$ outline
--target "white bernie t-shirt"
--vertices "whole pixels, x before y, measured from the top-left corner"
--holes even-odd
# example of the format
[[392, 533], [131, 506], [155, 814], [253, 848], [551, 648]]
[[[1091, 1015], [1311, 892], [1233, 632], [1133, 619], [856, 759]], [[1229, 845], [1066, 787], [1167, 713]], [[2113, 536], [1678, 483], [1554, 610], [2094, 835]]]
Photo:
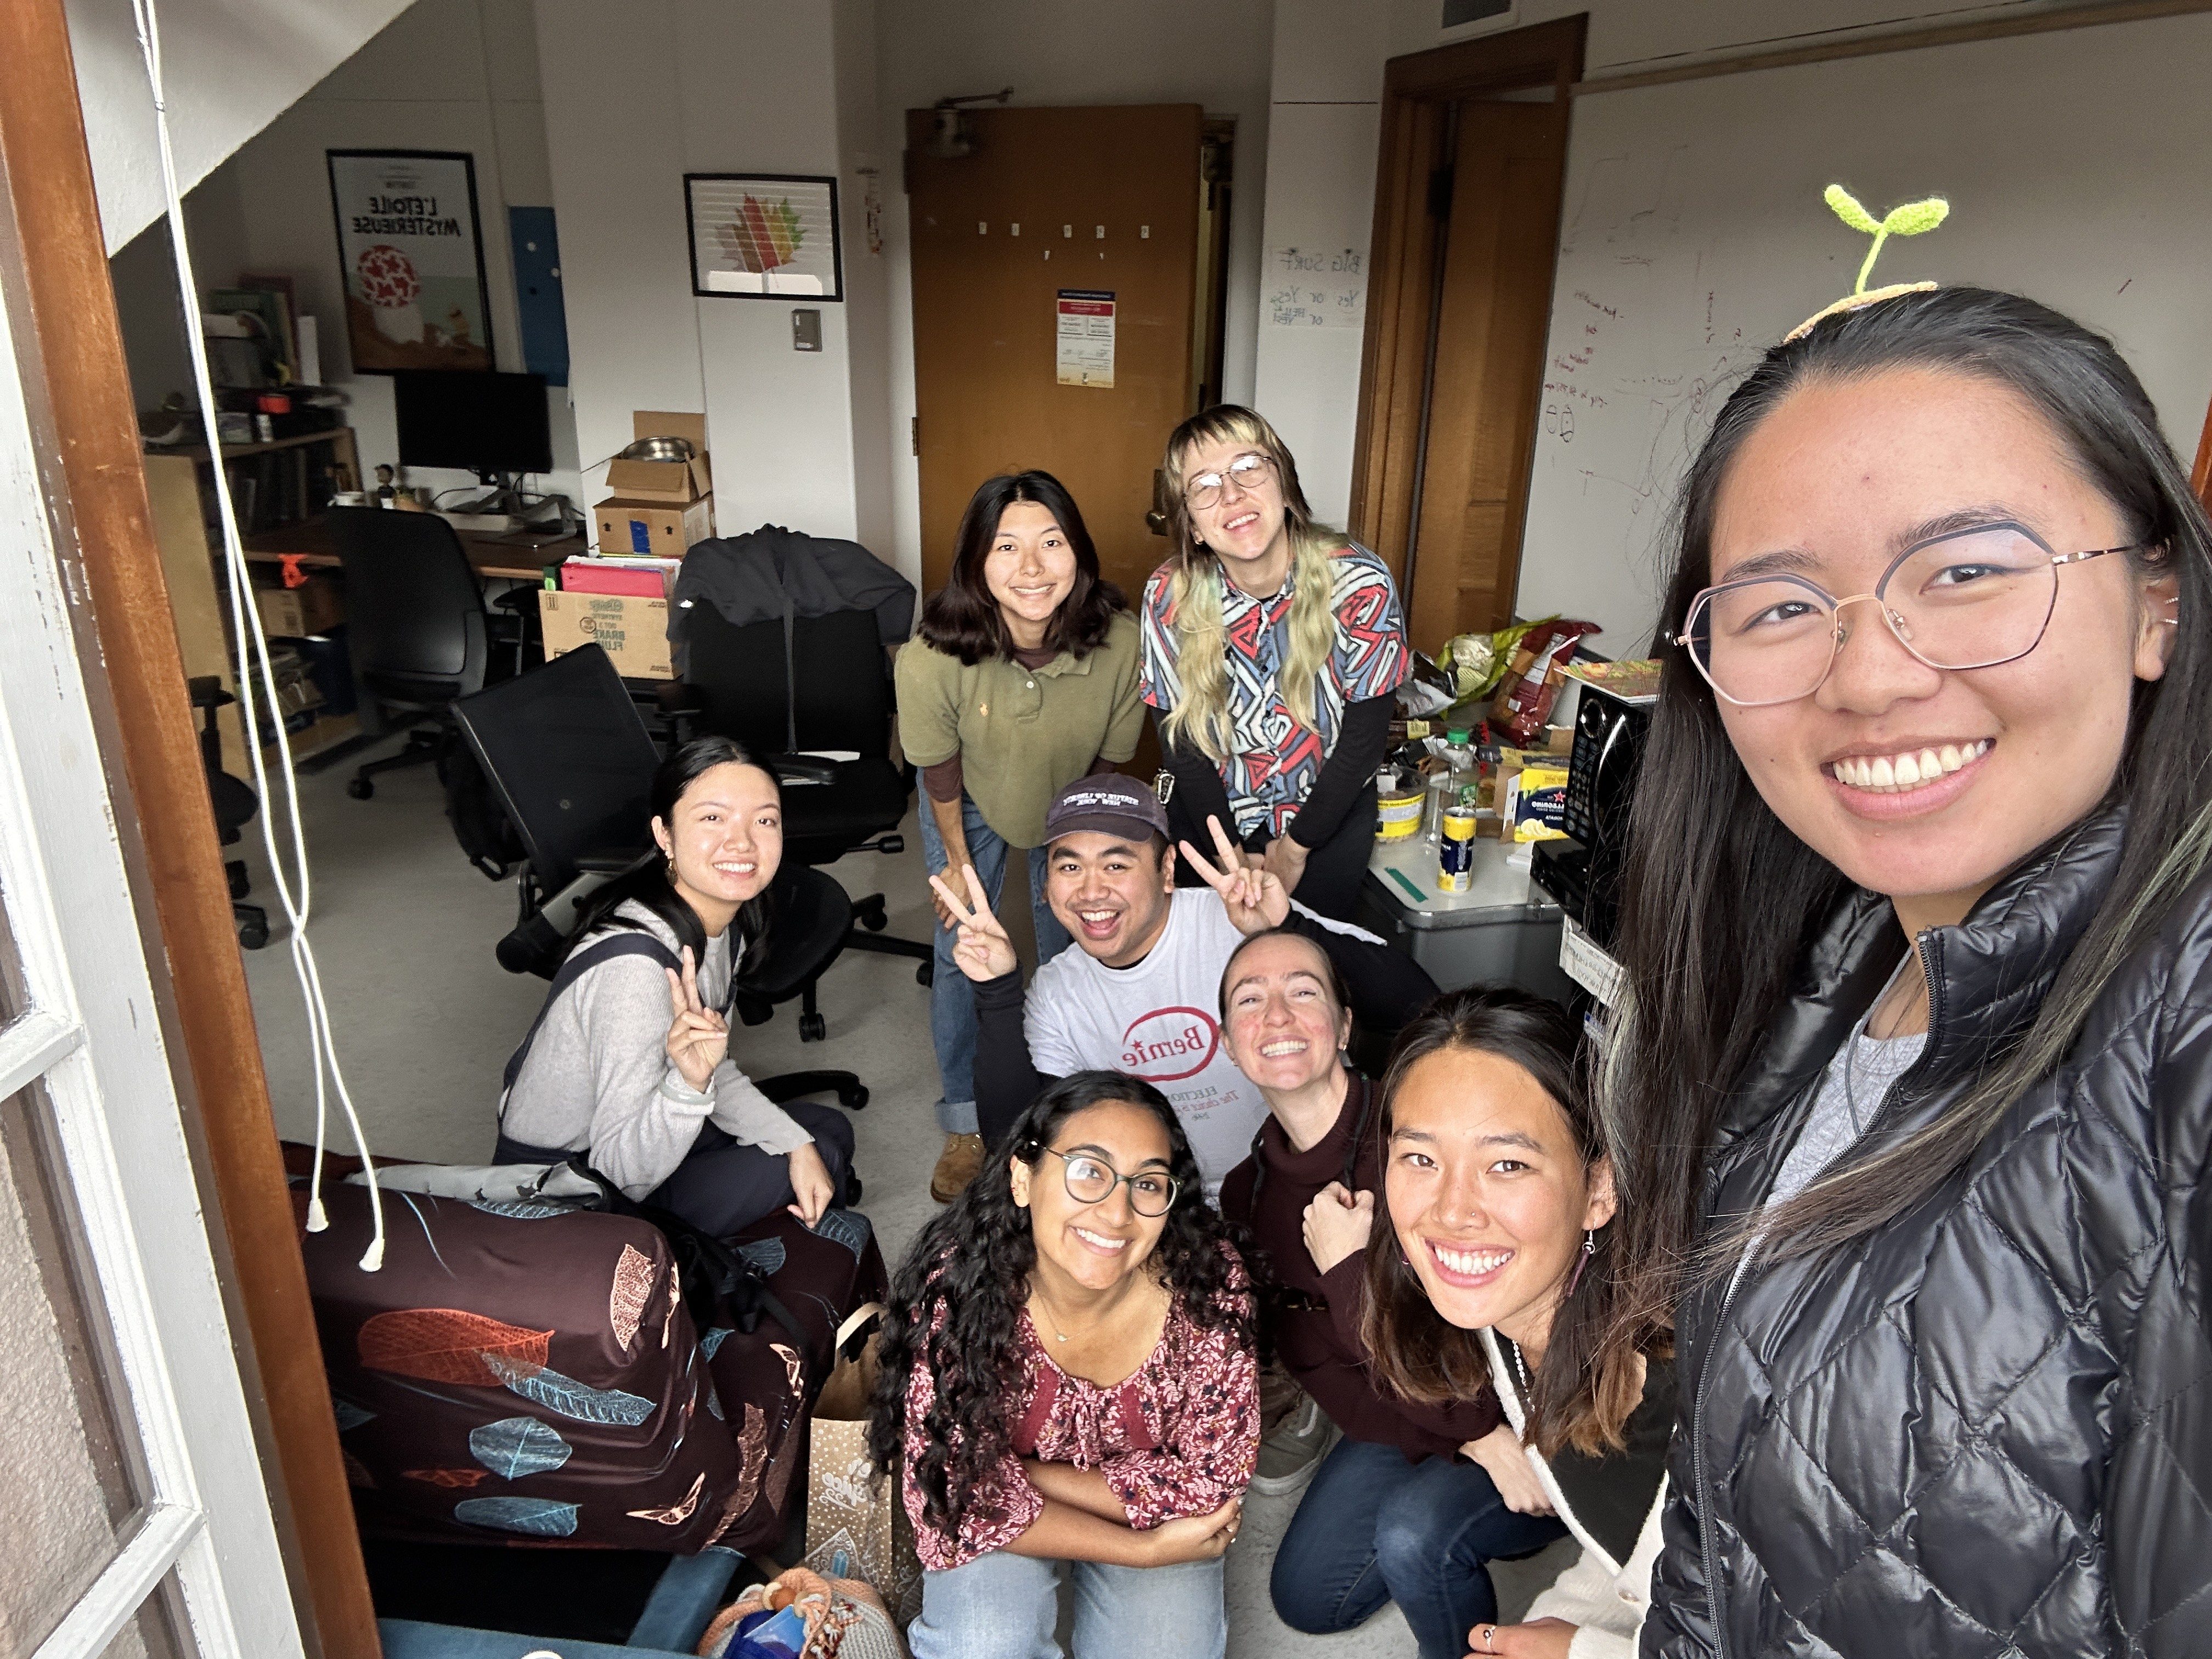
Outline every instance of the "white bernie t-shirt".
[[[1161, 939], [1141, 961], [1123, 969], [1109, 967], [1072, 944], [1039, 969], [1024, 1004], [1024, 1025], [1033, 1066], [1044, 1076], [1063, 1076], [1085, 1069], [1113, 1070], [1143, 1078], [1172, 1102], [1192, 1146], [1210, 1200], [1229, 1171], [1245, 1158], [1268, 1108], [1258, 1088], [1240, 1072], [1223, 1045], [1218, 1016], [1220, 977], [1242, 937], [1218, 895], [1208, 887], [1178, 888]], [[1299, 908], [1299, 912], [1324, 927], [1378, 944], [1371, 935]]]

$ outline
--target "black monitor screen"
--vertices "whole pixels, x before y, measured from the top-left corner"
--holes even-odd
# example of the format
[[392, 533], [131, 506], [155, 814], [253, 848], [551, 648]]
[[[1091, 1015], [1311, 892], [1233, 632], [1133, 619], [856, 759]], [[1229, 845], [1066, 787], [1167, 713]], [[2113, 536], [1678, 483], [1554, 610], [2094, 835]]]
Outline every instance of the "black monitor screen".
[[482, 474], [544, 473], [553, 468], [545, 378], [536, 374], [449, 371], [401, 373], [393, 375], [400, 464], [404, 465], [468, 470]]

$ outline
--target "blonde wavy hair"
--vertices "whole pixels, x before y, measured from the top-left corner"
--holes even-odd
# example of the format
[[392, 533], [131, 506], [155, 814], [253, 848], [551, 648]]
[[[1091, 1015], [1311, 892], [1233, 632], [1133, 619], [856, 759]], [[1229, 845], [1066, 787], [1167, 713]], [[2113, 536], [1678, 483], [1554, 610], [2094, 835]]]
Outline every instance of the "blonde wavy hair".
[[1290, 647], [1280, 674], [1282, 700], [1296, 723], [1318, 731], [1319, 678], [1334, 649], [1335, 629], [1330, 560], [1349, 544], [1341, 531], [1315, 522], [1300, 486], [1293, 459], [1268, 421], [1249, 407], [1221, 404], [1184, 420], [1168, 440], [1163, 466], [1173, 571], [1170, 590], [1181, 695], [1163, 726], [1171, 744], [1194, 744], [1218, 764], [1226, 762], [1233, 749], [1233, 726], [1228, 706], [1229, 677], [1224, 665], [1224, 574], [1218, 557], [1198, 541], [1185, 500], [1188, 456], [1197, 447], [1216, 442], [1232, 442], [1267, 454], [1276, 466], [1292, 555], [1288, 575], [1294, 592], [1290, 618]]

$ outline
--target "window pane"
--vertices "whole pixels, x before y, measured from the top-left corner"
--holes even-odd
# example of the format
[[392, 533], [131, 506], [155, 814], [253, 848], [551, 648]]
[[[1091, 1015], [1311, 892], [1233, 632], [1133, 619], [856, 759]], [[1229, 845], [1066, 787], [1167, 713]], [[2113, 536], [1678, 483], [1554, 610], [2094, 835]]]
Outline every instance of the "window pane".
[[0, 1552], [0, 1652], [33, 1652], [118, 1552], [118, 1534], [148, 1488], [137, 1465], [136, 1440], [118, 1431], [129, 1416], [114, 1409], [122, 1399], [107, 1325], [54, 1139], [49, 1104], [43, 1086], [36, 1085], [0, 1103], [0, 1393], [9, 1404], [0, 1414], [0, 1510], [11, 1545]]
[[177, 1606], [179, 1596], [173, 1573], [168, 1577], [103, 1651], [102, 1659], [187, 1659], [192, 1651], [180, 1633], [185, 1628]]
[[0, 1027], [3, 1027], [27, 1008], [29, 999], [22, 979], [21, 965], [9, 929], [4, 904], [0, 904]]

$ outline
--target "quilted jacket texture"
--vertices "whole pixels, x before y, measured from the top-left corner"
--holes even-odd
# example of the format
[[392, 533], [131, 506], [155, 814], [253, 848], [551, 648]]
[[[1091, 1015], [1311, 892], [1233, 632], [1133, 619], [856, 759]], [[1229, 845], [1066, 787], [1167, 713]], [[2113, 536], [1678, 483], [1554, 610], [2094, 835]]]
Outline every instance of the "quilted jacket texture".
[[[2073, 1052], [1994, 1127], [1967, 1165], [1920, 1205], [1832, 1258], [1748, 1269], [1732, 1292], [1725, 1279], [1692, 1295], [1677, 1313], [1685, 1425], [1673, 1449], [1665, 1540], [1642, 1643], [1644, 1655], [1957, 1656], [2212, 1656], [2212, 1334], [2207, 1330], [2212, 1193], [2203, 1183], [2212, 1128], [2212, 878], [2197, 883], [2111, 981]], [[2029, 1021], [2107, 889], [2118, 862], [2124, 817], [2110, 809], [2087, 819], [1993, 889], [1963, 923], [1930, 934], [1931, 1026], [1926, 1048], [1870, 1124], [1869, 1145], [1928, 1122]], [[1725, 1113], [1705, 1197], [1708, 1218], [1743, 1215], [1761, 1202], [1806, 1114], [1820, 1073], [1905, 949], [1887, 901], [1861, 892], [1845, 902], [1808, 951], [1799, 986]]]

